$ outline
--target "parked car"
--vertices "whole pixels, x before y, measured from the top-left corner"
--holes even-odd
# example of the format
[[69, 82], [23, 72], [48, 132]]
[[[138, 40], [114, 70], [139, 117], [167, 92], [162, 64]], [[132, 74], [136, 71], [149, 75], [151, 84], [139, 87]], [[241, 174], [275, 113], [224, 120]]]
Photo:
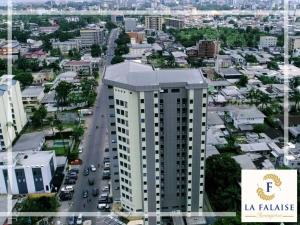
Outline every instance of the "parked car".
[[96, 171], [96, 167], [92, 164], [90, 165], [90, 169], [93, 173], [94, 172]]
[[68, 186], [62, 187], [61, 192], [74, 192], [74, 187], [71, 185], [66, 185]]
[[71, 185], [76, 183], [76, 180], [74, 179], [70, 179], [72, 178], [69, 179], [69, 178], [65, 179], [64, 184], [65, 185]]
[[68, 225], [74, 225], [75, 223], [75, 216], [70, 216], [72, 217], [68, 217]]
[[92, 193], [93, 196], [98, 196], [99, 194], [99, 189], [97, 188], [93, 188]]
[[71, 200], [73, 195], [71, 194], [73, 193], [67, 192], [68, 193], [62, 192], [59, 194], [59, 199], [62, 201], [66, 201]]
[[68, 171], [74, 173], [74, 171], [77, 175], [79, 172], [79, 168], [73, 168]]
[[77, 218], [77, 222], [76, 220], [77, 225], [81, 225], [83, 221], [83, 217], [82, 214], [79, 214]]
[[108, 203], [108, 196], [109, 198], [108, 193], [103, 193], [99, 196], [98, 203]]
[[83, 198], [87, 198], [88, 196], [88, 190], [84, 190], [86, 191], [83, 191]]
[[110, 190], [110, 189], [109, 185], [107, 185], [103, 187], [102, 190], [104, 192], [109, 192]]
[[110, 158], [108, 157], [104, 157], [104, 158], [103, 162], [106, 163], [106, 162], [110, 162]]
[[108, 204], [103, 203], [99, 203], [97, 207], [99, 210], [104, 211], [109, 211], [110, 208]]
[[102, 179], [110, 179], [110, 171], [108, 170], [103, 170]]

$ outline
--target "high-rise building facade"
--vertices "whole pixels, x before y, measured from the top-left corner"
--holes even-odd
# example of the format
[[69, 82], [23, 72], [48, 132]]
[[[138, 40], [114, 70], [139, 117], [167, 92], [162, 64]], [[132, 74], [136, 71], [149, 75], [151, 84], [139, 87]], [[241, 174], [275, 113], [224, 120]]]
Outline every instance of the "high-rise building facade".
[[26, 114], [24, 108], [22, 100], [21, 91], [20, 86], [18, 81], [14, 80], [12, 75], [3, 75], [0, 79], [0, 139], [0, 151], [4, 151], [11, 147], [13, 141], [18, 133], [20, 133], [23, 128], [27, 122]]
[[80, 35], [81, 47], [90, 47], [94, 44], [100, 45], [104, 44], [105, 38], [105, 31], [103, 28], [95, 27], [91, 27], [89, 28], [85, 28], [80, 30]]
[[[153, 70], [152, 66], [129, 62], [125, 62], [105, 68], [104, 82], [108, 98], [109, 135], [111, 159], [112, 187], [115, 200], [120, 200], [123, 209], [128, 211], [143, 212], [170, 212], [178, 210], [185, 212], [197, 212], [202, 211], [203, 203], [205, 150], [206, 132], [207, 85], [200, 70], [193, 69]], [[162, 219], [158, 217], [145, 217], [145, 224], [160, 224]]]
[[163, 21], [163, 17], [159, 16], [145, 16], [145, 28], [148, 29], [158, 30], [161, 31], [162, 29]]
[[204, 58], [212, 58], [217, 57], [215, 56], [219, 53], [220, 47], [220, 43], [219, 41], [207, 40], [200, 40], [197, 44], [198, 52], [198, 56]]

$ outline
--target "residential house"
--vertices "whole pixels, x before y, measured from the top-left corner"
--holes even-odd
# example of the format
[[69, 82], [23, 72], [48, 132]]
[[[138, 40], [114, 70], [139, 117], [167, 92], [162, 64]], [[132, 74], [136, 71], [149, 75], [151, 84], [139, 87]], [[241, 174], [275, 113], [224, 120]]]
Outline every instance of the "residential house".
[[245, 109], [238, 108], [235, 110], [233, 110], [229, 111], [229, 114], [233, 121], [234, 126], [237, 128], [241, 128], [245, 125], [251, 125], [263, 124], [264, 122], [265, 115], [255, 107], [252, 107], [248, 108], [243, 108]]

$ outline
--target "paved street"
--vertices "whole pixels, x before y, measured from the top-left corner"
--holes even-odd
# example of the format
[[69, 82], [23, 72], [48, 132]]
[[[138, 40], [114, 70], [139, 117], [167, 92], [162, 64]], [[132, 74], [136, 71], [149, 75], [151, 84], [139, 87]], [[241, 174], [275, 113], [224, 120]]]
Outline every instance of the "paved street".
[[[81, 212], [92, 212], [97, 211], [98, 197], [91, 196], [93, 188], [99, 188], [100, 194], [103, 187], [108, 184], [109, 180], [102, 180], [103, 160], [104, 156], [109, 154], [103, 151], [108, 147], [106, 119], [105, 107], [107, 103], [106, 97], [104, 91], [106, 90], [102, 88], [102, 83], [100, 80], [98, 89], [98, 93], [95, 105], [93, 109], [93, 115], [86, 118], [86, 124], [87, 128], [83, 140], [83, 151], [80, 155], [82, 163], [75, 187], [75, 192], [71, 201], [67, 202], [62, 202], [62, 206], [60, 207], [60, 211]], [[112, 29], [107, 46], [107, 64], [109, 64], [113, 56], [115, 45], [114, 41], [118, 36], [118, 29]], [[96, 166], [97, 170], [96, 172], [90, 172], [88, 176], [83, 176], [83, 170], [92, 164]], [[92, 220], [94, 224], [103, 224], [103, 218], [87, 218]], [[88, 190], [88, 198], [83, 198], [82, 194], [84, 190]], [[88, 180], [90, 179], [94, 179], [94, 185], [89, 185]], [[61, 219], [61, 221], [68, 221], [66, 219]]]

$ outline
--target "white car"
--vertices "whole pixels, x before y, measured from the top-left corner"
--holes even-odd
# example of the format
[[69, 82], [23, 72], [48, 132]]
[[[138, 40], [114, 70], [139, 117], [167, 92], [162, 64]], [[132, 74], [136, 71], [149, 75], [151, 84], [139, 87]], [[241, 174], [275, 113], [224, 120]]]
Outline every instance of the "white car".
[[72, 185], [68, 185], [64, 187], [60, 190], [63, 192], [74, 192], [74, 187]]
[[79, 214], [78, 218], [77, 216], [77, 222], [76, 220], [77, 225], [83, 224], [82, 223], [83, 221], [82, 214]]
[[91, 166], [90, 164], [90, 169], [93, 173], [94, 172], [96, 171], [96, 168], [93, 164]]
[[109, 209], [109, 205], [104, 203], [99, 203], [101, 204], [98, 204], [97, 208], [100, 210], [108, 210]]

